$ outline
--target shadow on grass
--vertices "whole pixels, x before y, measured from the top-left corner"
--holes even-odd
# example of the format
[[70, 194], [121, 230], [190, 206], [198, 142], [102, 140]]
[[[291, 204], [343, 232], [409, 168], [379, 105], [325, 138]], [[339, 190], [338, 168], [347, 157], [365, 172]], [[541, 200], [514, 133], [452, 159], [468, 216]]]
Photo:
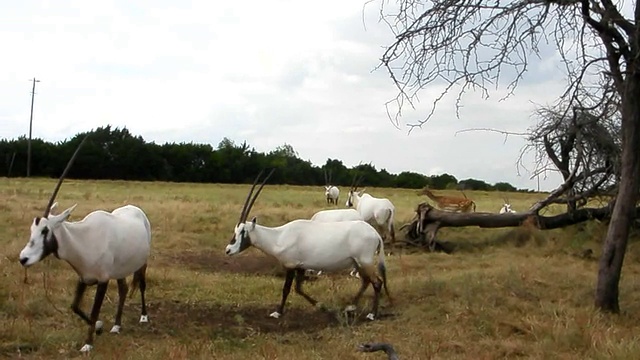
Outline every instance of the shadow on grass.
[[[369, 320], [363, 319], [366, 314], [357, 312], [347, 317], [344, 313], [328, 309], [308, 307], [299, 308], [291, 306], [285, 309], [285, 313], [279, 320], [268, 316], [275, 310], [276, 306], [250, 305], [222, 305], [206, 302], [187, 303], [176, 300], [170, 300], [149, 304], [150, 323], [146, 324], [131, 324], [127, 326], [126, 332], [142, 336], [148, 335], [159, 336], [183, 337], [195, 333], [205, 333], [209, 335], [231, 339], [242, 339], [256, 334], [265, 333], [285, 334], [291, 332], [313, 334], [328, 328], [347, 326], [355, 326]], [[136, 313], [138, 305], [124, 305], [131, 308], [124, 313]], [[380, 318], [393, 316], [389, 314], [382, 314]]]

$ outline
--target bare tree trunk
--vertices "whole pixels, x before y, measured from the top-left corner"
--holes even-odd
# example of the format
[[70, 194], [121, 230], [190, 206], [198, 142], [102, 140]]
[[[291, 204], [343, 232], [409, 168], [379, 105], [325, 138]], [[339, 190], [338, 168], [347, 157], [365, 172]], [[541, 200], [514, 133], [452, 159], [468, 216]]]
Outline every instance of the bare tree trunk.
[[[623, 131], [622, 140], [621, 179], [619, 185], [617, 198], [613, 210], [611, 219], [603, 246], [602, 255], [600, 259], [595, 299], [595, 306], [604, 311], [618, 313], [619, 309], [618, 294], [619, 282], [631, 224], [635, 214], [635, 207], [639, 186], [640, 164], [640, 102], [636, 99], [640, 98], [640, 75], [637, 70], [627, 75], [623, 97], [622, 127]], [[630, 68], [635, 70], [639, 64], [630, 64]]]

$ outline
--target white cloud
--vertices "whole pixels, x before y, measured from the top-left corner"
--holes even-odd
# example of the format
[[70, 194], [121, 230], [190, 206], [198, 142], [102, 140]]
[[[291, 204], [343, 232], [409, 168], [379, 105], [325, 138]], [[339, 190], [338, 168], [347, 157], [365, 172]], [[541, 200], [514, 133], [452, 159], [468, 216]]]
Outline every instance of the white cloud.
[[[400, 131], [388, 119], [385, 105], [397, 92], [384, 70], [373, 71], [382, 53], [382, 47], [394, 38], [385, 25], [377, 23], [378, 7], [370, 3], [362, 14], [364, 2], [304, 2], [285, 0], [264, 2], [154, 1], [123, 2], [43, 1], [7, 2], [0, 5], [0, 39], [3, 44], [3, 68], [12, 70], [0, 73], [0, 137], [14, 138], [28, 132], [30, 78], [35, 76], [42, 81], [37, 84], [34, 115], [34, 136], [56, 141], [101, 125], [124, 126], [149, 141], [206, 142], [215, 146], [225, 136], [237, 141], [245, 140], [261, 152], [289, 142], [302, 157], [321, 165], [328, 158], [342, 159], [349, 167], [363, 161], [395, 173], [407, 170], [430, 174], [447, 172], [461, 179], [472, 177], [492, 182], [507, 181], [519, 187], [536, 188], [537, 182], [516, 174], [515, 164], [523, 139], [490, 133], [454, 133], [459, 130], [481, 126], [522, 132], [534, 122], [528, 117], [535, 103], [551, 102], [564, 85], [552, 60], [541, 61], [511, 99], [498, 103], [499, 94], [486, 101], [474, 94], [465, 97], [459, 120], [454, 109], [455, 94], [444, 98], [430, 122], [408, 135], [404, 124], [423, 119], [439, 89], [435, 86], [424, 90], [416, 110], [405, 109]], [[541, 183], [544, 190], [557, 186], [557, 176]]]

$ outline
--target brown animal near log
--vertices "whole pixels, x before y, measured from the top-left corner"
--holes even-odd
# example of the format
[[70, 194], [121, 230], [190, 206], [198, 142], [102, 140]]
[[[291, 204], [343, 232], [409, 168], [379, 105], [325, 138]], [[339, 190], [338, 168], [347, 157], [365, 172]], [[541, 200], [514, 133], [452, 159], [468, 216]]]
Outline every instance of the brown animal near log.
[[475, 202], [468, 198], [464, 197], [439, 196], [434, 194], [430, 191], [428, 187], [424, 187], [417, 195], [425, 195], [432, 200], [436, 202], [437, 207], [445, 211], [449, 211], [467, 213], [472, 211], [475, 212], [476, 210], [476, 206]]

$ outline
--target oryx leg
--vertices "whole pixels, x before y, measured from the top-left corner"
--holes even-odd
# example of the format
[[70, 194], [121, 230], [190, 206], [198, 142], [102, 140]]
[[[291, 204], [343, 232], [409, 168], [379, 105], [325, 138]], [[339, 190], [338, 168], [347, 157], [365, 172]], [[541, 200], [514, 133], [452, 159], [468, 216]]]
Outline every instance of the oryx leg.
[[[86, 352], [90, 351], [93, 347], [94, 333], [95, 328], [97, 328], [97, 322], [102, 304], [108, 287], [108, 281], [100, 283], [98, 283], [97, 286], [95, 298], [90, 317], [90, 322], [86, 340], [85, 345], [81, 348], [80, 352]], [[92, 324], [96, 324], [95, 326]]]
[[346, 311], [354, 311], [362, 296], [370, 284], [374, 287], [374, 296], [372, 310], [366, 317], [370, 320], [374, 320], [378, 314], [379, 299], [382, 287], [382, 282], [379, 278], [374, 265], [373, 264], [359, 265], [359, 272], [361, 275], [361, 286], [353, 301], [353, 305], [347, 307]]
[[285, 277], [285, 281], [282, 292], [282, 297], [280, 307], [279, 305], [278, 310], [270, 314], [269, 316], [274, 318], [278, 318], [284, 313], [284, 309], [288, 295], [289, 295], [294, 278], [296, 274], [296, 269], [287, 269]]
[[355, 296], [352, 302], [352, 305], [347, 306], [346, 311], [355, 311], [359, 303], [362, 296], [368, 287], [370, 283], [369, 279], [365, 275], [360, 277], [361, 281], [361, 285], [359, 290]]
[[97, 334], [101, 334], [103, 325], [101, 321], [96, 323], [92, 323], [89, 317], [80, 307], [81, 302], [88, 285], [81, 280], [79, 280], [77, 284], [75, 293], [73, 301], [71, 305], [71, 310], [76, 314], [86, 323], [91, 326], [95, 326], [95, 330]]
[[379, 301], [382, 288], [382, 281], [376, 276], [375, 278], [371, 279], [371, 283], [374, 289], [374, 296], [373, 301], [372, 308], [371, 312], [366, 316], [370, 320], [375, 320], [378, 316]]
[[145, 299], [146, 283], [146, 273], [147, 263], [134, 273], [134, 280], [137, 279], [138, 287], [140, 292], [141, 300], [141, 316], [139, 322], [142, 323], [148, 323], [148, 317], [146, 303]]
[[295, 286], [295, 292], [303, 297], [310, 303], [314, 306], [317, 304], [317, 301], [305, 293], [302, 289], [302, 285], [304, 280], [305, 270], [303, 269], [296, 269]]
[[119, 298], [118, 299], [118, 304], [114, 324], [109, 333], [119, 333], [121, 328], [121, 323], [122, 315], [127, 293], [128, 289], [125, 278], [117, 279], [118, 293]]

